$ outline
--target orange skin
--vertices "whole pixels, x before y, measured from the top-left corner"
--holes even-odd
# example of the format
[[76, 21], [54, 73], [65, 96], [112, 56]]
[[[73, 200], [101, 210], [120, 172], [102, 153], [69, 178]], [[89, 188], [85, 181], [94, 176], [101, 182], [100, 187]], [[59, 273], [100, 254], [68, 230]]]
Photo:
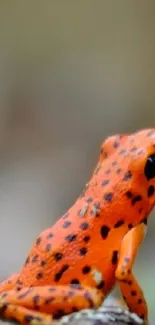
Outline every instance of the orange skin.
[[110, 136], [102, 145], [98, 164], [90, 180], [82, 194], [71, 208], [57, 221], [53, 227], [42, 232], [34, 244], [20, 272], [14, 275], [0, 284], [0, 317], [6, 319], [14, 319], [21, 324], [39, 325], [44, 324], [52, 324], [52, 319], [86, 308], [96, 308], [101, 305], [106, 295], [110, 293], [115, 283], [118, 282], [124, 299], [130, 311], [134, 312], [146, 322], [148, 315], [147, 305], [141, 289], [132, 272], [133, 264], [138, 250], [145, 236], [147, 220], [150, 212], [155, 204], [155, 161], [150, 159], [155, 153], [155, 129], [146, 129], [130, 135]]

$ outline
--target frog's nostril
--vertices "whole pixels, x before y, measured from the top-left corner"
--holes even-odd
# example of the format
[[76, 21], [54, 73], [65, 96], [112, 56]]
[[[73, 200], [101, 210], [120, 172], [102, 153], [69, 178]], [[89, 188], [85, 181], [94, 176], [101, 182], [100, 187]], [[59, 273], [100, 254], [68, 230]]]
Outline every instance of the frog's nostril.
[[148, 188], [148, 197], [151, 197], [155, 192], [155, 187], [152, 185], [151, 184]]

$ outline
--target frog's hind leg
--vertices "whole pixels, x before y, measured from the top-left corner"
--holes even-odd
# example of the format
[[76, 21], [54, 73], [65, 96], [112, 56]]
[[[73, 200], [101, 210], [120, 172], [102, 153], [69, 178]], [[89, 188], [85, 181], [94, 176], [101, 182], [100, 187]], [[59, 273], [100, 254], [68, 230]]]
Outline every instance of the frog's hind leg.
[[20, 283], [18, 283], [19, 273], [15, 273], [7, 279], [1, 282], [0, 285], [0, 295], [3, 292], [11, 290], [17, 286], [19, 284], [20, 286]]
[[8, 319], [13, 319], [17, 321], [23, 325], [33, 325], [52, 324], [52, 316], [57, 319], [64, 315], [83, 309], [92, 308], [97, 308], [102, 303], [103, 299], [103, 293], [94, 288], [84, 287], [53, 286], [44, 286], [42, 287], [34, 287], [24, 288], [18, 291], [17, 290], [13, 290], [5, 292], [0, 295], [0, 318]]

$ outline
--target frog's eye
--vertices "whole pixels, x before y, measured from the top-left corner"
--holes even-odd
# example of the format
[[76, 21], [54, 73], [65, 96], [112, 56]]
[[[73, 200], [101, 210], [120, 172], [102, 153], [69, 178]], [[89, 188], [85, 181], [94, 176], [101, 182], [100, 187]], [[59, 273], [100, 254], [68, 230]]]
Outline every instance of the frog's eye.
[[155, 177], [155, 154], [151, 155], [147, 158], [147, 161], [145, 167], [144, 172], [147, 179], [148, 180], [149, 180]]

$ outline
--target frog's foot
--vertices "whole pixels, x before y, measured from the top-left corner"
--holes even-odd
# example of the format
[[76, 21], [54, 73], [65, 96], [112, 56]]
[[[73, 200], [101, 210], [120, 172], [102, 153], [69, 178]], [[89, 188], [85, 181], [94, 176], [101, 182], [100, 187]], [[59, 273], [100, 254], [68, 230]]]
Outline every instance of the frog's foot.
[[15, 273], [7, 279], [1, 282], [0, 285], [0, 295], [3, 292], [11, 290], [17, 286], [18, 285], [20, 285], [20, 280], [18, 284], [19, 273]]
[[63, 316], [82, 309], [95, 308], [100, 306], [104, 298], [102, 293], [94, 288], [74, 286], [73, 287], [63, 286], [47, 286], [43, 287], [36, 287], [24, 288], [18, 291], [17, 290], [13, 290], [5, 292], [0, 295], [0, 318], [9, 320], [13, 319], [23, 325], [52, 325], [52, 320], [53, 318], [57, 319]]
[[16, 321], [23, 325], [29, 325], [27, 324], [36, 325], [51, 325], [53, 324], [52, 320], [52, 316], [45, 313], [43, 313], [27, 309], [27, 308], [10, 304], [2, 304], [0, 307], [0, 317], [2, 320], [6, 319]]

